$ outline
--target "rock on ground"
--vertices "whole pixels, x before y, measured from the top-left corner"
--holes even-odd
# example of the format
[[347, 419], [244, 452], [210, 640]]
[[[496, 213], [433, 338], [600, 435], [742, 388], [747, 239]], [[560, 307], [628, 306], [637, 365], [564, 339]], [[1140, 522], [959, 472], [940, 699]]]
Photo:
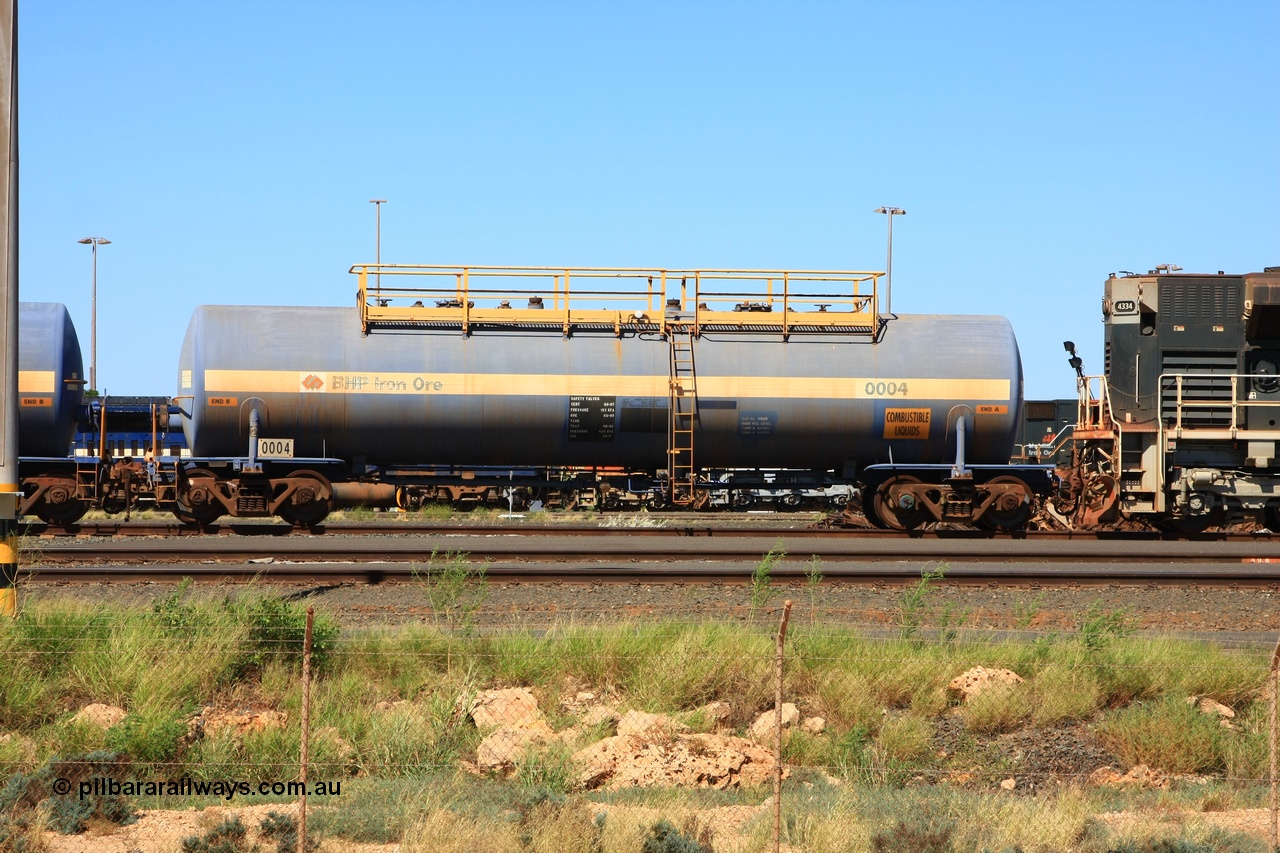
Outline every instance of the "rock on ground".
[[486, 737], [477, 748], [477, 765], [482, 770], [494, 770], [512, 767], [521, 759], [531, 745], [547, 743], [555, 738], [555, 733], [545, 721], [540, 719], [531, 720], [526, 719], [514, 724], [501, 726]]
[[79, 710], [73, 718], [73, 722], [87, 723], [105, 729], [109, 728], [121, 722], [127, 715], [127, 711], [120, 707], [102, 703], [90, 703]]
[[773, 777], [775, 762], [772, 753], [758, 744], [742, 738], [707, 734], [679, 734], [670, 742], [656, 743], [635, 736], [619, 735], [588, 746], [574, 755], [573, 762], [578, 769], [577, 786], [585, 789], [643, 787], [701, 787], [721, 789], [764, 784]]
[[509, 688], [503, 689], [482, 691], [476, 695], [469, 712], [477, 728], [483, 731], [506, 725], [516, 725], [526, 721], [532, 722], [541, 718], [538, 701], [531, 690], [527, 688]]
[[993, 685], [1000, 684], [1018, 684], [1023, 683], [1024, 679], [1012, 671], [1005, 669], [987, 669], [978, 665], [955, 678], [948, 684], [948, 694], [953, 696], [958, 695], [964, 702], [968, 702], [974, 697]]
[[670, 738], [677, 734], [690, 731], [685, 724], [667, 715], [633, 711], [628, 712], [618, 721], [617, 732], [619, 736], [636, 737], [643, 739]]
[[[777, 729], [778, 714], [775, 709], [771, 709], [759, 715], [750, 728], [750, 734], [753, 739], [761, 741], [774, 737]], [[781, 707], [781, 719], [783, 730], [788, 729], [800, 722], [800, 714], [796, 705], [792, 703], [783, 703]]]

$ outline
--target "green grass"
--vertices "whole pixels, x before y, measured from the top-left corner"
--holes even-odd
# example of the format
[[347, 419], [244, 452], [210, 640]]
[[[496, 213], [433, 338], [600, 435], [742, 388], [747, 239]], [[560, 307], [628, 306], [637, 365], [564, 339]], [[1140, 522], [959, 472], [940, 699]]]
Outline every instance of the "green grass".
[[1144, 764], [1174, 773], [1210, 773], [1224, 770], [1226, 745], [1232, 739], [1216, 718], [1202, 713], [1182, 699], [1170, 696], [1155, 701], [1138, 703], [1115, 712], [1100, 724], [1099, 733], [1104, 742], [1128, 765]]
[[455, 511], [448, 503], [431, 503], [423, 505], [421, 509], [416, 513], [417, 519], [424, 521], [445, 521], [453, 518]]
[[772, 584], [772, 572], [782, 561], [787, 555], [782, 543], [779, 539], [773, 547], [762, 557], [753, 570], [749, 588], [750, 614], [753, 620], [760, 611], [777, 593]]
[[[983, 742], [1027, 726], [1087, 722], [1124, 765], [1143, 763], [1169, 773], [1210, 773], [1248, 789], [1266, 771], [1266, 652], [1227, 651], [1207, 644], [1132, 636], [1106, 614], [1094, 613], [1075, 634], [1033, 643], [960, 638], [928, 643], [920, 632], [888, 640], [821, 625], [793, 625], [787, 648], [786, 699], [827, 722], [823, 733], [789, 732], [783, 749], [797, 779], [816, 780], [788, 800], [789, 830], [810, 849], [874, 850], [875, 838], [929, 840], [929, 825], [912, 823], [912, 786], [973, 771], [994, 759]], [[611, 817], [597, 827], [594, 810], [573, 791], [572, 746], [554, 745], [528, 750], [506, 782], [457, 776], [462, 761], [473, 761], [482, 736], [461, 709], [479, 689], [532, 686], [548, 719], [560, 731], [574, 722], [559, 705], [585, 688], [620, 708], [685, 715], [714, 700], [730, 702], [728, 729], [741, 735], [773, 701], [773, 627], [747, 624], [646, 622], [601, 626], [566, 624], [539, 631], [478, 631], [460, 619], [345, 634], [320, 617], [312, 711], [311, 777], [354, 784], [325, 833], [354, 840], [403, 839], [407, 849], [425, 849], [462, 827], [502, 849], [597, 848], [619, 850], [641, 838]], [[170, 778], [294, 778], [299, 745], [301, 606], [250, 589], [233, 600], [196, 600], [185, 585], [144, 608], [112, 610], [39, 601], [0, 626], [0, 730], [12, 736], [0, 743], [3, 775], [33, 771], [54, 756], [108, 749], [123, 754], [131, 772]], [[1042, 850], [1011, 828], [1002, 836], [963, 810], [982, 810], [989, 821], [1030, 822], [1049, 814], [1086, 840], [1092, 831], [1079, 815], [1112, 794], [1001, 799], [942, 786], [927, 795], [954, 810], [945, 832], [955, 850]], [[285, 722], [246, 732], [227, 730], [192, 736], [188, 721], [204, 707], [279, 711]], [[1026, 683], [996, 688], [959, 707], [945, 692], [949, 680], [975, 665], [1013, 669]], [[89, 701], [116, 704], [128, 711], [124, 720], [106, 731], [72, 718]], [[1187, 695], [1212, 696], [1238, 711], [1233, 732], [1186, 703]], [[941, 752], [938, 733], [961, 722], [968, 741]], [[852, 817], [846, 848], [821, 810]], [[633, 805], [620, 794], [592, 794], [600, 800]], [[846, 781], [839, 791], [825, 789], [827, 775]], [[993, 764], [976, 777], [999, 780]], [[443, 589], [441, 608], [457, 606]]]

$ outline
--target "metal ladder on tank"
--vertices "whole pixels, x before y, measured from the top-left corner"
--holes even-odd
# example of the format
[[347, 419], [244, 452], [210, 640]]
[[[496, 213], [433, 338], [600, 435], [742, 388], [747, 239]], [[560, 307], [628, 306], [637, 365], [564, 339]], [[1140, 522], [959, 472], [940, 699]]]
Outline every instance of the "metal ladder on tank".
[[694, 337], [692, 328], [688, 323], [669, 326], [670, 362], [668, 453], [672, 503], [686, 507], [695, 502], [694, 431], [697, 414], [696, 376], [693, 347]]

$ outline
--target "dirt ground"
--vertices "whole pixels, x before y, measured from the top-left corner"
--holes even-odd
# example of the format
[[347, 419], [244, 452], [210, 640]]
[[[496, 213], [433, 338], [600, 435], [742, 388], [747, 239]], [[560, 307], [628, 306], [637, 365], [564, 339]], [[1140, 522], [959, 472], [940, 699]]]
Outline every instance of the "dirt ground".
[[[1256, 638], [1271, 643], [1280, 631], [1279, 594], [1256, 588], [1111, 586], [1092, 587], [960, 586], [940, 583], [931, 592], [927, 605], [936, 612], [946, 609], [963, 618], [961, 628], [971, 631], [1006, 631], [1069, 632], [1078, 627], [1081, 616], [1092, 604], [1104, 610], [1125, 609], [1139, 630], [1226, 639], [1242, 634], [1270, 635]], [[484, 603], [474, 615], [478, 628], [541, 628], [564, 622], [588, 623], [651, 619], [747, 621], [752, 609], [747, 585], [677, 585], [489, 583]], [[434, 619], [428, 596], [420, 583], [391, 581], [375, 585], [315, 582], [257, 583], [255, 591], [267, 589], [315, 606], [345, 628], [421, 624]], [[824, 581], [819, 590], [808, 589], [803, 582], [774, 585], [768, 611], [786, 597], [794, 602], [793, 626], [817, 623], [871, 629], [897, 628], [903, 588]], [[27, 583], [19, 589], [22, 603], [51, 599], [142, 608], [173, 591], [172, 583], [143, 582], [124, 584], [95, 583], [82, 585]], [[243, 593], [249, 584], [199, 584], [189, 594], [216, 598]], [[930, 624], [928, 610], [924, 612], [926, 629]]]

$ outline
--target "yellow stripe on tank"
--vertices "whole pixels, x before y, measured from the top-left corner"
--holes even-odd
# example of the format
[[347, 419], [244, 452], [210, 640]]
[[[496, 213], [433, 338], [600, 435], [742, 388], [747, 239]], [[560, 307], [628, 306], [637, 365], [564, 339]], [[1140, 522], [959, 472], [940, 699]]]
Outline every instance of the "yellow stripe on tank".
[[936, 400], [950, 399], [965, 400], [1009, 400], [1011, 381], [1003, 379], [934, 379], [909, 378], [899, 379], [836, 377], [700, 377], [696, 378], [698, 397], [725, 398], [849, 399]]
[[19, 370], [18, 375], [18, 393], [55, 393], [55, 371]]
[[[646, 397], [667, 397], [670, 379], [665, 375], [599, 375], [369, 372], [361, 373], [231, 370], [205, 370], [204, 389], [207, 394], [297, 393], [316, 394], [536, 396], [604, 395]], [[751, 399], [756, 398], [802, 399], [977, 400], [1011, 400], [1011, 381], [1004, 379], [928, 378], [770, 377], [698, 375], [695, 380], [699, 398]]]
[[255, 393], [414, 395], [568, 396], [572, 395], [667, 396], [668, 380], [666, 376], [616, 375], [493, 374], [375, 372], [359, 373], [223, 370], [206, 370], [204, 388], [207, 395], [238, 391], [243, 398]]

